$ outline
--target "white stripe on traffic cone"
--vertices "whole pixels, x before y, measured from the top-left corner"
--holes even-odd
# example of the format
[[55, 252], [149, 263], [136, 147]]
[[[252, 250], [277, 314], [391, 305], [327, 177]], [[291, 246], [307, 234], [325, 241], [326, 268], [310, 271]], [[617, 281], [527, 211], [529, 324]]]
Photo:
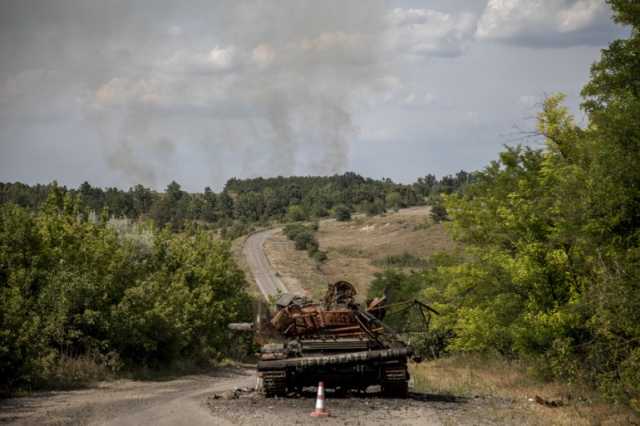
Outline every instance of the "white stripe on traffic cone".
[[316, 401], [315, 410], [309, 414], [315, 417], [327, 416], [330, 414], [325, 409], [325, 404], [324, 385], [321, 381], [318, 386], [317, 397]]

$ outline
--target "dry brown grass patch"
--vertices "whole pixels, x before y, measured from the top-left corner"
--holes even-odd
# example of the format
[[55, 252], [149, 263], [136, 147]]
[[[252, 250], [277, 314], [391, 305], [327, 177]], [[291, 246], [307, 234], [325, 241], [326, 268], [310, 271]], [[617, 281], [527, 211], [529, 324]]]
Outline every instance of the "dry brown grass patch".
[[[627, 408], [610, 404], [600, 400], [592, 391], [587, 388], [554, 382], [546, 382], [533, 376], [523, 362], [511, 362], [495, 358], [466, 355], [439, 359], [412, 365], [411, 369], [415, 391], [458, 396], [487, 398], [487, 408], [496, 422], [510, 424], [517, 419], [517, 423], [531, 425], [546, 424], [561, 425], [616, 425], [637, 424], [640, 420], [636, 415]], [[547, 401], [559, 401], [562, 406], [550, 407], [535, 402], [536, 395]]]

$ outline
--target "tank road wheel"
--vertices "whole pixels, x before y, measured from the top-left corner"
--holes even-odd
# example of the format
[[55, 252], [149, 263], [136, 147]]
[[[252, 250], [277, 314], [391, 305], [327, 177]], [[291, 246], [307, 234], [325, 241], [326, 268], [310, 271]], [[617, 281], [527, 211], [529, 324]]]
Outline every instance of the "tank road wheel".
[[281, 396], [286, 396], [286, 388], [287, 382], [286, 371], [266, 371], [262, 373], [263, 383], [263, 390], [266, 397]]

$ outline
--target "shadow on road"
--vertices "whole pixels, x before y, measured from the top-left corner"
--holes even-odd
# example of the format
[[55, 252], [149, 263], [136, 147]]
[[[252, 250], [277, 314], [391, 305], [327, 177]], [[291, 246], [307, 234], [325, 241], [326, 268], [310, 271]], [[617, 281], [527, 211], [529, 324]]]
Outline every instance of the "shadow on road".
[[[388, 400], [409, 400], [421, 402], [436, 402], [456, 404], [463, 404], [469, 402], [470, 398], [463, 396], [459, 396], [448, 394], [442, 394], [415, 392], [410, 392], [406, 398], [400, 398], [386, 397], [380, 392], [369, 392], [365, 393], [349, 392], [335, 392], [327, 389], [326, 394], [327, 398], [336, 399], [346, 399], [377, 400], [381, 401]], [[295, 399], [299, 398], [306, 399], [316, 399], [316, 391], [311, 389], [306, 389], [301, 393], [295, 394], [291, 394], [286, 398]]]

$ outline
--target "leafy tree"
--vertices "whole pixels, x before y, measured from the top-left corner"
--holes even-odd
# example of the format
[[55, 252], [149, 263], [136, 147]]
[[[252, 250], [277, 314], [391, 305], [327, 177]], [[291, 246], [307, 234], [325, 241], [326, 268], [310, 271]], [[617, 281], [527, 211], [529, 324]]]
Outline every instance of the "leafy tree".
[[424, 197], [429, 196], [437, 183], [437, 179], [435, 175], [431, 174], [427, 174], [427, 175], [423, 177], [419, 177], [414, 185], [414, 186], [419, 194]]
[[229, 218], [233, 218], [234, 206], [234, 201], [227, 191], [223, 191], [219, 196], [218, 200], [219, 202], [220, 213], [222, 217]]
[[[434, 301], [442, 314], [433, 321], [441, 336], [447, 336], [448, 350], [494, 352], [536, 360], [545, 372], [560, 378], [591, 382], [611, 399], [630, 403], [633, 408], [640, 409], [640, 293], [640, 179], [640, 81], [640, 10], [634, 1], [612, 0], [616, 21], [634, 26], [630, 38], [613, 42], [593, 67], [591, 81], [583, 88], [584, 104], [589, 124], [579, 128], [563, 103], [563, 95], [556, 95], [547, 99], [538, 117], [538, 131], [545, 141], [544, 148], [509, 147], [491, 164], [471, 177], [458, 174], [455, 181], [468, 180], [461, 191], [441, 190], [446, 193], [445, 206], [452, 220], [451, 226], [454, 236], [465, 244], [465, 256], [422, 273], [424, 297]], [[443, 178], [442, 184], [451, 188], [455, 182]], [[404, 278], [388, 276], [403, 284]]]
[[386, 205], [390, 206], [392, 208], [396, 211], [400, 208], [402, 207], [402, 197], [400, 193], [398, 192], [392, 192], [386, 195]]
[[307, 219], [307, 216], [304, 211], [301, 205], [290, 205], [288, 209], [287, 216], [288, 220], [293, 221], [302, 221]]
[[202, 220], [209, 222], [214, 222], [218, 219], [217, 210], [217, 197], [215, 193], [208, 186], [204, 188], [203, 199], [203, 207], [201, 216]]

